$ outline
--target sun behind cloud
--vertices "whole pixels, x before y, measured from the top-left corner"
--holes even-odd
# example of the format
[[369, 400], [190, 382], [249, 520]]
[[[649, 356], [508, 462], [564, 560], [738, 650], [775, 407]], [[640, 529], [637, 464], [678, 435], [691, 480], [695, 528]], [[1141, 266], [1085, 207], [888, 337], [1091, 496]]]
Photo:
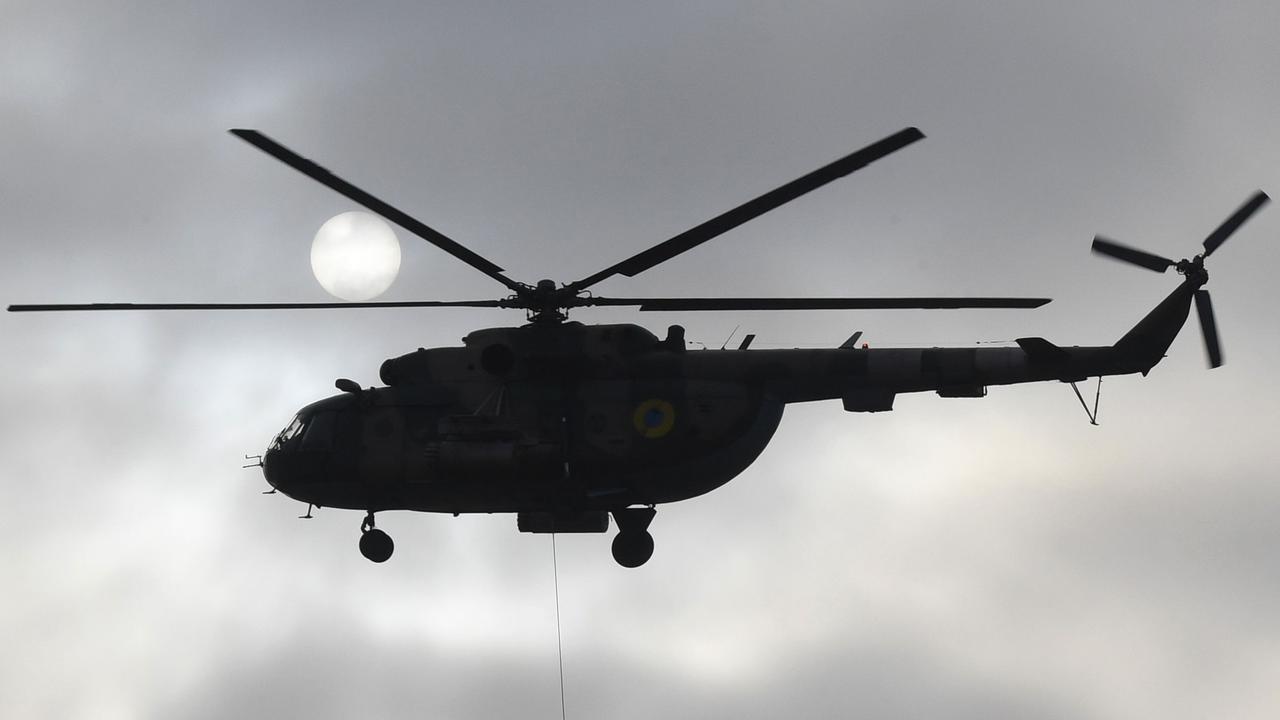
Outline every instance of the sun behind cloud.
[[311, 263], [314, 276], [324, 289], [332, 295], [346, 301], [366, 301], [378, 297], [390, 287], [398, 274], [401, 258], [400, 246], [391, 225], [378, 216], [363, 211], [352, 211], [337, 215], [325, 222], [316, 233], [311, 249]]

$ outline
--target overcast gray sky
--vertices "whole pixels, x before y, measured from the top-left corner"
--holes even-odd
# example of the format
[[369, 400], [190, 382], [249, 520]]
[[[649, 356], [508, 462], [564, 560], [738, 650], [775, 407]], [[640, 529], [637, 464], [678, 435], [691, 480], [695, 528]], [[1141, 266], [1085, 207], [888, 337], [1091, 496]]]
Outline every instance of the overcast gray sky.
[[[1171, 288], [1175, 280], [1089, 256], [1095, 232], [1177, 258], [1194, 253], [1202, 237], [1258, 188], [1280, 193], [1280, 7], [1273, 2], [1011, 3], [254, 3], [8, 2], [0, 8], [0, 286], [3, 303], [114, 301], [326, 301], [307, 264], [318, 225], [352, 205], [225, 134], [227, 127], [256, 127], [423, 219], [524, 279], [578, 279], [906, 125], [920, 126], [928, 139], [637, 278], [613, 278], [595, 289], [612, 295], [1045, 295], [1056, 302], [1038, 311], [664, 315], [582, 310], [579, 321], [687, 325], [689, 339], [718, 346], [738, 324], [762, 346], [835, 345], [857, 328], [873, 346], [968, 344], [1039, 334], [1061, 344], [1111, 343]], [[1065, 385], [998, 388], [982, 401], [905, 396], [892, 414], [846, 415], [836, 403], [791, 407], [770, 449], [740, 478], [706, 497], [659, 509], [655, 558], [635, 572], [615, 566], [603, 535], [559, 538], [566, 706], [570, 717], [1272, 718], [1280, 699], [1280, 467], [1276, 320], [1280, 211], [1264, 210], [1211, 259], [1212, 287], [1228, 364], [1209, 373], [1194, 319], [1153, 374], [1104, 382], [1100, 427], [1091, 427]], [[7, 718], [557, 717], [559, 710], [550, 538], [517, 534], [513, 518], [386, 514], [397, 556], [377, 567], [356, 552], [360, 514], [323, 509], [312, 521], [239, 462], [342, 376], [373, 384], [382, 359], [522, 319], [496, 310], [2, 316], [0, 431], [1, 715]], [[503, 288], [402, 231], [403, 272], [385, 299], [495, 298]]]

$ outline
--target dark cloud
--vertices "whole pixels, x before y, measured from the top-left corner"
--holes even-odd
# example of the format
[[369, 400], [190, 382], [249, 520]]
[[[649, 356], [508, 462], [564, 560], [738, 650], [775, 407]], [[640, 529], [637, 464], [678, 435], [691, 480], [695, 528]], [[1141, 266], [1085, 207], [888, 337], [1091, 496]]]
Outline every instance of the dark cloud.
[[[1279, 193], [1277, 9], [1266, 3], [958, 7], [947, 3], [543, 7], [313, 3], [223, 4], [203, 10], [133, 3], [10, 7], [0, 33], [0, 224], [5, 302], [324, 300], [305, 263], [311, 233], [348, 203], [224, 134], [228, 126], [258, 127], [489, 256], [521, 279], [582, 277], [906, 124], [920, 125], [929, 140], [652, 271], [599, 288], [621, 294], [1048, 294], [1058, 301], [1034, 313], [638, 315], [616, 311], [582, 312], [583, 321], [683, 322], [691, 339], [717, 347], [737, 324], [761, 345], [837, 344], [858, 328], [874, 346], [963, 344], [1039, 334], [1067, 345], [1114, 341], [1166, 292], [1172, 281], [1088, 257], [1096, 231], [1180, 258], [1258, 186]], [[568, 715], [752, 717], [1269, 717], [1277, 665], [1275, 433], [1280, 399], [1270, 365], [1280, 348], [1272, 316], [1279, 216], [1266, 210], [1213, 258], [1214, 296], [1229, 364], [1209, 374], [1191, 328], [1149, 378], [1107, 381], [1100, 428], [1090, 427], [1066, 386], [999, 388], [983, 401], [901, 398], [894, 413], [862, 418], [828, 405], [790, 407], [774, 444], [746, 474], [712, 495], [661, 509], [654, 561], [634, 573], [613, 566], [605, 536], [559, 538]], [[371, 385], [382, 359], [519, 318], [469, 310], [295, 315], [3, 316], [0, 492], [1, 617], [9, 653], [0, 669], [0, 713], [7, 717], [554, 715], [559, 703], [549, 539], [516, 534], [512, 518], [387, 515], [397, 557], [375, 568], [357, 554], [358, 514], [323, 510], [312, 521], [238, 464], [341, 375]], [[502, 289], [403, 233], [404, 271], [389, 299], [491, 297]]]

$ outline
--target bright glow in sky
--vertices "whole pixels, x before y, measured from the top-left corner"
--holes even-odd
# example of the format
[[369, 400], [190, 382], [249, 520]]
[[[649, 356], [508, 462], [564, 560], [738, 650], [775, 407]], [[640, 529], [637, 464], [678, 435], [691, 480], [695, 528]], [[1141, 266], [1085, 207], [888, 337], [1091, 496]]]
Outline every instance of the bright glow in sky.
[[335, 216], [326, 221], [315, 234], [311, 249], [311, 266], [316, 279], [327, 292], [336, 297], [350, 301], [367, 301], [379, 296], [392, 285], [400, 268], [401, 250], [394, 232], [388, 223], [376, 215], [359, 211], [350, 211]]

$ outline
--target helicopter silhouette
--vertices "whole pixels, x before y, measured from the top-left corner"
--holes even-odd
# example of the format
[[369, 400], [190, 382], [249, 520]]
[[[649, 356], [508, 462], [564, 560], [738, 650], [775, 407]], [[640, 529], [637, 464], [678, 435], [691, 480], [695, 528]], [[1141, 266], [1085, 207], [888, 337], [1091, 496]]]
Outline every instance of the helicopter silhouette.
[[1269, 199], [1260, 190], [1204, 239], [1202, 253], [1178, 262], [1096, 236], [1092, 251], [1158, 272], [1173, 267], [1184, 279], [1113, 346], [1061, 347], [1039, 337], [1018, 338], [1016, 347], [858, 348], [856, 334], [836, 349], [751, 349], [752, 334], [736, 348], [689, 350], [681, 326], [671, 325], [664, 339], [634, 324], [584, 324], [567, 319], [569, 311], [586, 307], [633, 306], [642, 311], [1035, 308], [1050, 301], [1042, 298], [968, 297], [850, 298], [624, 298], [593, 295], [588, 289], [615, 275], [635, 276], [757, 217], [924, 138], [917, 128], [906, 128], [587, 277], [564, 284], [546, 278], [531, 284], [512, 280], [493, 262], [255, 130], [235, 129], [230, 132], [283, 163], [406, 229], [505, 286], [510, 294], [494, 300], [288, 303], [117, 303], [10, 305], [8, 311], [188, 310], [383, 307], [467, 307], [524, 309], [526, 325], [471, 331], [460, 346], [422, 349], [384, 361], [379, 374], [384, 386], [365, 388], [346, 378], [334, 382], [340, 393], [304, 406], [258, 460], [271, 488], [311, 506], [364, 510], [359, 548], [374, 563], [389, 560], [395, 543], [375, 522], [375, 513], [392, 510], [450, 513], [515, 513], [519, 531], [534, 533], [605, 533], [614, 519], [613, 557], [622, 567], [640, 567], [652, 557], [655, 542], [648, 530], [659, 505], [689, 499], [722, 486], [749, 467], [770, 442], [787, 404], [838, 399], [849, 412], [890, 412], [899, 393], [933, 392], [944, 398], [986, 396], [988, 386], [1048, 381], [1075, 383], [1091, 377], [1149, 372], [1161, 359], [1196, 305], [1211, 368], [1223, 363], [1204, 261]]

